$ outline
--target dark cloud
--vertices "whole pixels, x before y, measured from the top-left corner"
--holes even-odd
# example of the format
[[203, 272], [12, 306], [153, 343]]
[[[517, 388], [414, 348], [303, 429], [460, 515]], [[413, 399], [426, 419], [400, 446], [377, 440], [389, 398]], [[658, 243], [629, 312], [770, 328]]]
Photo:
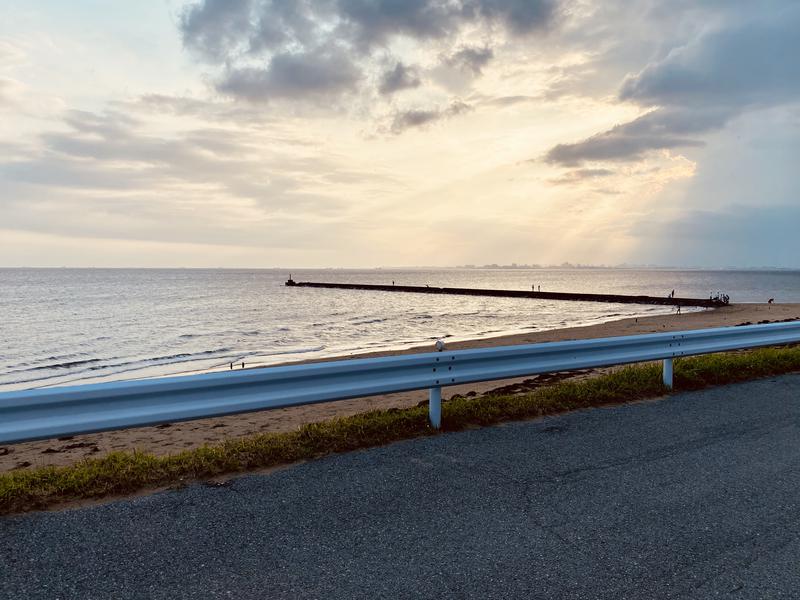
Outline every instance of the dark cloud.
[[323, 50], [306, 53], [283, 53], [273, 55], [265, 69], [249, 67], [230, 70], [217, 87], [221, 92], [252, 101], [261, 101], [277, 98], [290, 98], [327, 97], [355, 89], [362, 74], [358, 66], [353, 63], [349, 55], [338, 48]]
[[481, 74], [483, 69], [493, 57], [494, 53], [492, 49], [488, 47], [464, 47], [446, 58], [445, 63], [449, 66], [477, 75]]
[[[180, 24], [185, 46], [213, 64], [218, 65], [224, 73], [217, 86], [221, 92], [250, 100], [279, 97], [311, 97], [320, 92], [326, 96], [351, 89], [360, 78], [356, 75], [397, 37], [404, 37], [422, 43], [455, 40], [464, 27], [501, 27], [514, 35], [523, 35], [546, 27], [553, 23], [558, 13], [556, 0], [295, 0], [203, 0], [184, 9]], [[489, 46], [482, 48], [462, 48], [450, 57], [460, 67], [478, 74], [494, 54]], [[281, 61], [291, 68], [291, 73], [279, 72]], [[325, 69], [334, 69], [334, 74], [325, 77]], [[415, 79], [397, 80], [408, 84]]]
[[701, 33], [689, 41], [667, 52], [634, 75], [627, 76], [620, 87], [619, 99], [657, 108], [641, 117], [579, 142], [555, 146], [545, 155], [548, 162], [572, 166], [588, 161], [633, 161], [641, 159], [648, 151], [702, 145], [700, 135], [720, 129], [744, 111], [800, 101], [800, 63], [794, 57], [800, 55], [800, 7], [785, 5], [747, 19], [731, 20], [714, 30]]
[[249, 36], [252, 25], [250, 18], [254, 0], [204, 0], [203, 2], [187, 8], [183, 14], [180, 24], [185, 45], [201, 54], [207, 59], [224, 59]]
[[394, 68], [384, 73], [379, 86], [379, 92], [384, 95], [389, 95], [401, 90], [419, 87], [421, 82], [417, 69], [405, 66], [402, 62], [398, 62]]
[[518, 34], [525, 34], [539, 29], [553, 21], [557, 12], [557, 3], [553, 0], [473, 0], [465, 2], [466, 8], [474, 11], [485, 18], [503, 23], [511, 32]]
[[631, 122], [619, 125], [609, 130], [577, 143], [557, 145], [547, 152], [545, 160], [550, 163], [573, 167], [578, 166], [586, 162], [611, 161], [631, 161], [641, 159], [650, 150], [703, 146], [703, 142], [691, 136], [720, 126], [720, 114], [713, 113], [704, 117], [698, 114], [657, 110], [646, 114]]
[[788, 100], [796, 100], [800, 94], [800, 61], [795, 60], [800, 54], [800, 8], [773, 12], [769, 22], [750, 21], [739, 26], [710, 32], [689, 43], [670, 52], [661, 60], [649, 64], [637, 74], [626, 79], [620, 91], [620, 98], [640, 103], [676, 106], [717, 106], [742, 107], [753, 104], [772, 104]]
[[418, 127], [432, 122], [442, 118], [442, 113], [437, 109], [432, 110], [411, 110], [399, 112], [395, 115], [392, 123], [391, 130], [394, 133], [400, 133], [409, 128]]
[[415, 110], [409, 110], [396, 113], [392, 121], [390, 128], [391, 133], [399, 134], [409, 129], [428, 125], [434, 122], [453, 117], [471, 110], [471, 106], [460, 101], [454, 101], [450, 105], [443, 109]]
[[402, 35], [420, 40], [444, 38], [457, 30], [463, 18], [458, 3], [424, 0], [339, 0], [336, 4], [337, 14], [351, 34], [365, 49], [377, 44], [383, 44], [391, 36]]

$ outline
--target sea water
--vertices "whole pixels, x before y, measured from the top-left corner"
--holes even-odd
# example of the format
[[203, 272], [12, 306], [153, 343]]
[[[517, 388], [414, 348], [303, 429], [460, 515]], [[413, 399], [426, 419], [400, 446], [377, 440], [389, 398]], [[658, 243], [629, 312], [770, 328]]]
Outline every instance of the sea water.
[[0, 269], [0, 391], [191, 373], [255, 366], [363, 352], [433, 345], [434, 341], [479, 338], [597, 323], [621, 318], [672, 312], [673, 308], [661, 306], [303, 288], [283, 286], [290, 273], [296, 281], [316, 281], [530, 290], [533, 285], [544, 291], [668, 295], [674, 288], [676, 296], [705, 298], [722, 291], [734, 302], [800, 302], [800, 271], [726, 271], [564, 268], [560, 269], [415, 269], [327, 270], [129, 269]]

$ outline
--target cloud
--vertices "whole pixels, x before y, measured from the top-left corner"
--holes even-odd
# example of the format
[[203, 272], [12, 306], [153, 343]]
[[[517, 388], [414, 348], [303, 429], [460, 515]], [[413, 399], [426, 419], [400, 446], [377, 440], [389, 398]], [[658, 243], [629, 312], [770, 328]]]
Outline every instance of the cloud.
[[[180, 21], [184, 45], [198, 56], [222, 71], [216, 87], [223, 93], [253, 101], [278, 97], [296, 99], [320, 95], [327, 97], [352, 90], [359, 81], [367, 82], [372, 79], [359, 77], [364, 70], [375, 70], [394, 40], [410, 40], [423, 48], [432, 43], [440, 52], [442, 44], [457, 43], [464, 30], [484, 30], [489, 35], [497, 28], [515, 37], [545, 29], [555, 23], [559, 13], [557, 0], [298, 0], [291, 2], [280, 0], [202, 0], [185, 8]], [[459, 49], [450, 57], [458, 67], [478, 74], [493, 56], [493, 49], [488, 47]], [[392, 83], [378, 77], [381, 94], [392, 88]], [[397, 79], [408, 87], [416, 79]], [[284, 65], [291, 68], [291, 72], [279, 70]], [[329, 76], [323, 75], [329, 68], [335, 72]]]
[[203, 56], [206, 60], [218, 60], [226, 57], [250, 35], [252, 25], [250, 15], [253, 4], [252, 0], [204, 0], [204, 2], [187, 8], [183, 13], [180, 24], [185, 45]]
[[721, 114], [713, 111], [709, 114], [701, 115], [679, 111], [675, 112], [654, 110], [628, 123], [622, 124], [577, 143], [556, 145], [545, 154], [545, 162], [572, 167], [578, 166], [586, 162], [621, 161], [633, 161], [642, 159], [646, 153], [652, 150], [703, 146], [704, 142], [691, 136], [720, 126], [724, 119]]
[[348, 54], [339, 48], [334, 48], [327, 50], [317, 50], [306, 53], [282, 53], [273, 55], [265, 69], [250, 67], [230, 70], [217, 86], [220, 92], [252, 101], [264, 101], [275, 98], [286, 98], [293, 99], [310, 97], [323, 98], [337, 95], [354, 89], [362, 75], [357, 65], [353, 63]]
[[351, 37], [360, 43], [365, 50], [376, 44], [384, 44], [390, 37], [401, 35], [420, 40], [439, 39], [451, 35], [459, 26], [462, 16], [457, 3], [439, 2], [428, 0], [340, 0], [336, 3], [337, 15], [343, 21], [345, 30], [350, 30]]
[[514, 95], [510, 96], [503, 96], [487, 98], [482, 99], [481, 104], [489, 106], [495, 106], [504, 107], [513, 106], [519, 104], [534, 102], [541, 99], [541, 97], [524, 95]]
[[550, 180], [551, 183], [558, 185], [568, 185], [580, 183], [584, 181], [591, 181], [600, 178], [610, 177], [616, 173], [612, 170], [603, 168], [596, 169], [584, 168], [582, 169], [575, 169], [567, 172], [557, 179]]
[[642, 104], [655, 104], [665, 106], [724, 106], [741, 108], [750, 105], [773, 105], [780, 102], [797, 99], [800, 94], [800, 64], [795, 57], [800, 56], [800, 8], [769, 13], [769, 22], [757, 19], [734, 27], [708, 32], [687, 44], [671, 51], [661, 60], [650, 63], [637, 74], [626, 78], [619, 93], [621, 100], [630, 100]]
[[24, 86], [14, 79], [4, 77], [0, 77], [0, 108], [15, 106], [18, 104], [19, 97], [24, 89]]
[[618, 94], [619, 101], [635, 102], [643, 107], [657, 107], [641, 117], [576, 143], [558, 144], [544, 158], [551, 163], [573, 166], [589, 161], [638, 161], [649, 151], [704, 145], [700, 135], [719, 130], [745, 111], [800, 101], [800, 63], [793, 58], [800, 54], [800, 8], [793, 6], [780, 10], [776, 9], [738, 22], [727, 21], [712, 30], [705, 31], [624, 79]]
[[464, 47], [445, 59], [447, 65], [464, 71], [468, 71], [475, 75], [479, 75], [495, 54], [492, 49], [488, 47]]
[[0, 39], [0, 67], [5, 67], [14, 66], [22, 63], [25, 57], [25, 52], [20, 48], [7, 40]]
[[394, 134], [399, 134], [409, 129], [426, 126], [435, 122], [453, 117], [471, 110], [471, 106], [460, 101], [456, 100], [444, 109], [412, 110], [401, 111], [396, 113], [393, 118], [389, 130]]
[[421, 81], [417, 69], [412, 67], [405, 66], [402, 62], [398, 62], [394, 68], [384, 73], [379, 86], [379, 92], [384, 95], [391, 95], [400, 90], [420, 87]]
[[263, 141], [256, 132], [233, 129], [193, 129], [168, 136], [144, 133], [140, 122], [115, 112], [97, 113], [70, 111], [63, 120], [70, 130], [42, 134], [41, 139], [46, 150], [0, 165], [0, 179], [15, 185], [39, 186], [68, 190], [93, 196], [99, 192], [131, 193], [168, 198], [203, 190], [201, 196], [236, 198], [250, 201], [267, 211], [304, 209], [312, 210], [319, 215], [339, 210], [342, 205], [334, 196], [318, 191], [321, 182], [332, 181], [345, 185], [353, 181], [374, 181], [375, 177], [362, 172], [357, 178], [352, 168], [345, 169], [336, 163], [320, 156], [315, 148], [295, 148], [290, 152], [272, 138]]
[[464, 3], [483, 17], [503, 23], [512, 33], [523, 35], [542, 28], [552, 22], [557, 16], [557, 3], [552, 0], [476, 0]]

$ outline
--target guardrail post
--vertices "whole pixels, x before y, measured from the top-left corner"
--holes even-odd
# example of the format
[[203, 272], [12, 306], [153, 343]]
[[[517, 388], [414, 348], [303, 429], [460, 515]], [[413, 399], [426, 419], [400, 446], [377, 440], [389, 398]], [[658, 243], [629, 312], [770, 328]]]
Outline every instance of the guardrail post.
[[671, 389], [673, 388], [673, 358], [668, 358], [663, 360], [663, 382], [665, 386]]
[[441, 387], [433, 387], [429, 389], [429, 417], [431, 426], [436, 429], [439, 429], [441, 425]]

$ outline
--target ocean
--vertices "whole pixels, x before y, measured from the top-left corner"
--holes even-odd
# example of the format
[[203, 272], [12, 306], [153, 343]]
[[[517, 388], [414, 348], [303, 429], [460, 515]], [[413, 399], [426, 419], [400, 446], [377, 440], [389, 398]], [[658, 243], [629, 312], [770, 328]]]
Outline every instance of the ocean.
[[590, 324], [633, 316], [671, 312], [671, 307], [378, 292], [285, 287], [289, 274], [297, 281], [317, 281], [512, 289], [529, 290], [533, 284], [547, 291], [666, 295], [675, 288], [677, 296], [702, 298], [721, 291], [731, 296], [731, 302], [800, 302], [800, 271], [720, 271], [645, 269], [377, 269], [366, 270], [206, 269], [22, 269], [0, 269], [0, 391], [224, 370], [232, 363], [249, 367], [362, 352], [432, 345], [436, 341], [492, 337], [506, 334]]

